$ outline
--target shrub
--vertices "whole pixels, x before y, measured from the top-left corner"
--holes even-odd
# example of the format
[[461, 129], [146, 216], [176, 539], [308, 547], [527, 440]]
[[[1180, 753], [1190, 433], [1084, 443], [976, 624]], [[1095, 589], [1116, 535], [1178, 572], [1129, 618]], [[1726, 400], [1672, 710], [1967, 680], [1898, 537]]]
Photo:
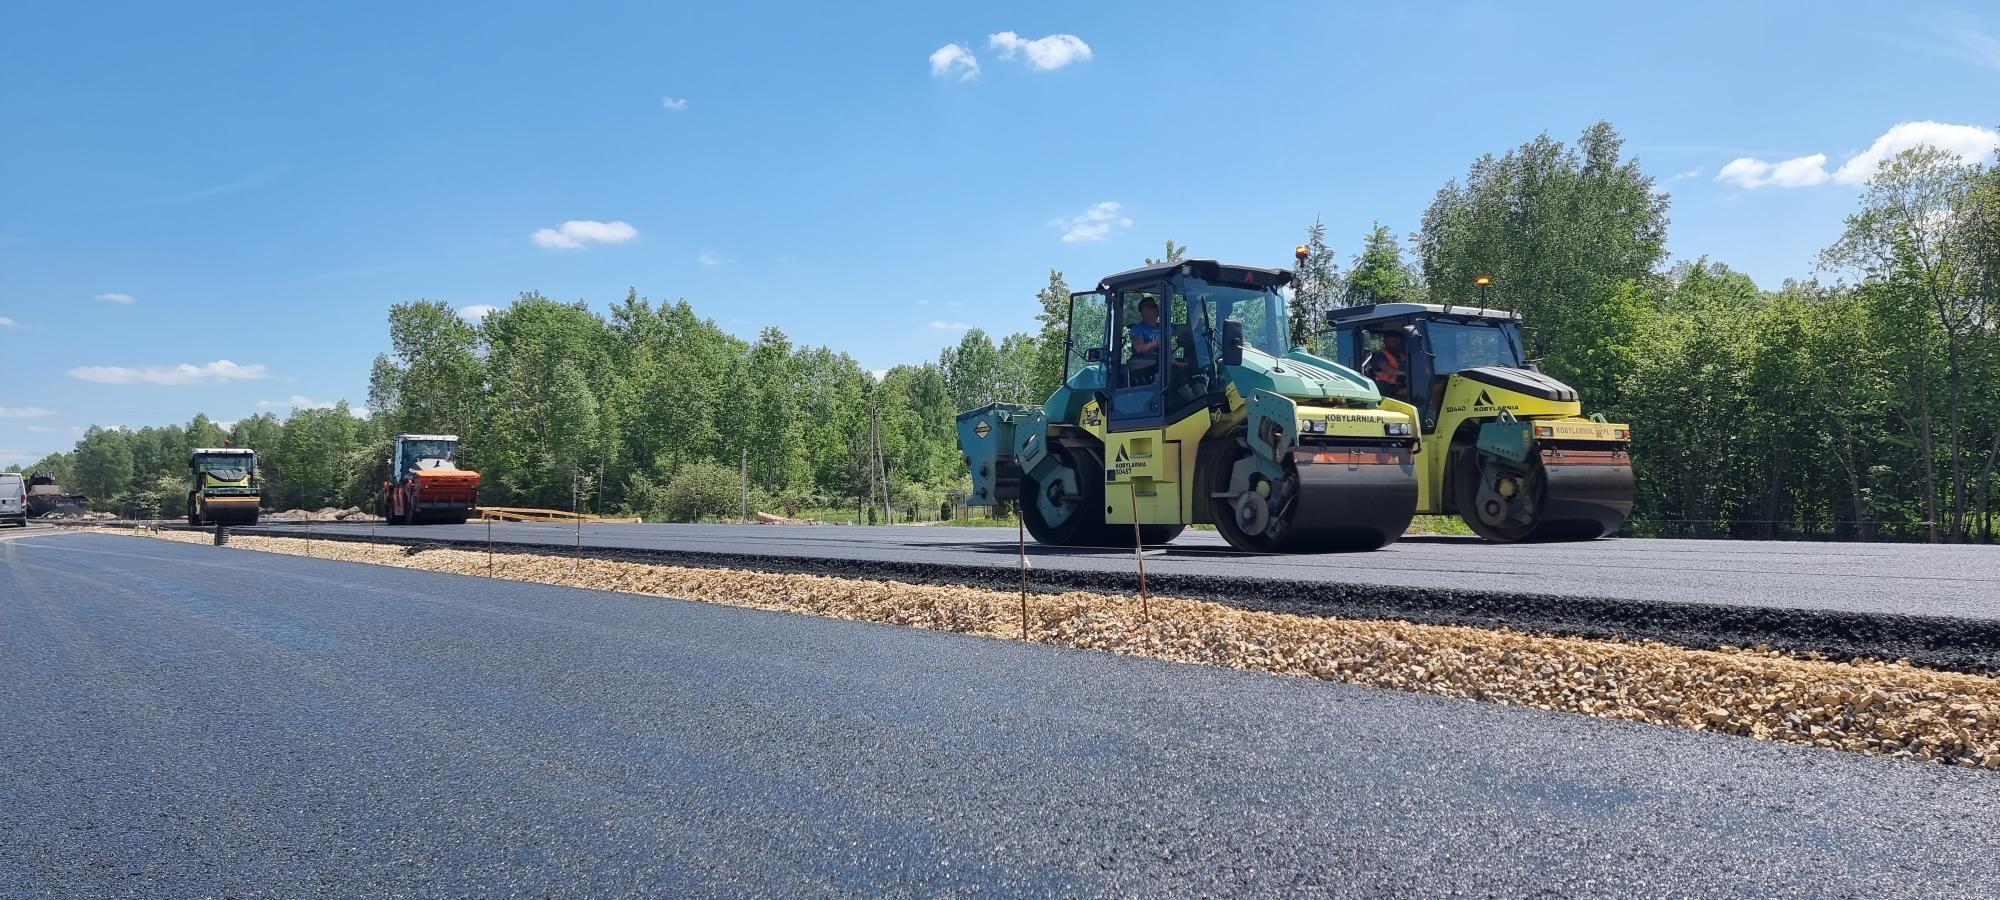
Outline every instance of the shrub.
[[661, 496], [662, 511], [673, 520], [697, 521], [704, 516], [723, 516], [737, 511], [742, 501], [742, 482], [736, 468], [709, 463], [692, 463], [681, 468], [668, 483]]

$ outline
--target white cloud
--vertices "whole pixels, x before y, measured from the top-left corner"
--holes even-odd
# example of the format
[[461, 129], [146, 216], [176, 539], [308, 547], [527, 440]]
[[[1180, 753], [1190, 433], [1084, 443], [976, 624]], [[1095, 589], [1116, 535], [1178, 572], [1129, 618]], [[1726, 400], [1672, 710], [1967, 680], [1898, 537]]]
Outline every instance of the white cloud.
[[40, 458], [32, 455], [28, 451], [10, 448], [0, 448], [0, 466], [23, 466]]
[[27, 431], [35, 433], [53, 433], [59, 430], [52, 427], [34, 425], [26, 426]]
[[1824, 167], [1827, 155], [1820, 153], [1772, 163], [1752, 157], [1740, 157], [1727, 164], [1717, 173], [1716, 180], [1747, 189], [1754, 189], [1773, 185], [1781, 187], [1805, 187], [1824, 183], [1829, 177]]
[[933, 320], [929, 323], [929, 327], [936, 330], [955, 331], [961, 332], [969, 330], [974, 326], [964, 322], [956, 321]]
[[41, 418], [57, 415], [54, 411], [38, 407], [8, 407], [0, 406], [0, 418]]
[[124, 384], [143, 383], [159, 385], [180, 385], [263, 379], [270, 376], [264, 364], [240, 365], [225, 359], [200, 365], [182, 364], [171, 366], [88, 366], [72, 368], [66, 373], [71, 377], [83, 381], [107, 384]]
[[1096, 242], [1104, 240], [1114, 232], [1129, 229], [1134, 222], [1123, 214], [1121, 203], [1107, 201], [1095, 204], [1080, 214], [1066, 219], [1058, 219], [1052, 225], [1065, 229], [1061, 241], [1068, 243]]
[[1702, 166], [1698, 166], [1694, 168], [1671, 176], [1668, 180], [1671, 183], [1698, 178], [1706, 173], [1706, 168]]
[[976, 80], [980, 73], [978, 60], [971, 50], [962, 44], [950, 43], [939, 48], [928, 56], [932, 76], [939, 78], [950, 78], [955, 76], [960, 81]]
[[1726, 165], [1716, 174], [1716, 180], [1747, 189], [1769, 186], [1788, 187], [1811, 187], [1831, 181], [1847, 185], [1862, 185], [1874, 176], [1882, 162], [1906, 150], [1927, 146], [1946, 151], [1969, 163], [1984, 161], [2000, 148], [2000, 132], [1970, 125], [1958, 125], [1929, 121], [1898, 123], [1878, 137], [1868, 149], [1852, 156], [1830, 173], [1826, 167], [1827, 154], [1818, 153], [1773, 163], [1754, 157], [1739, 157]]
[[556, 229], [545, 228], [535, 231], [530, 238], [539, 246], [552, 249], [580, 249], [591, 243], [617, 244], [638, 237], [638, 230], [624, 221], [601, 222], [590, 220], [569, 220]]
[[670, 111], [682, 111], [686, 109], [688, 105], [688, 100], [684, 98], [668, 97], [662, 97], [661, 104], [663, 110]]
[[727, 261], [712, 251], [707, 250], [703, 250], [698, 255], [697, 259], [700, 265], [711, 267], [723, 265]]
[[456, 312], [459, 317], [470, 323], [477, 324], [488, 314], [497, 311], [498, 307], [487, 304], [473, 304], [458, 308]]
[[118, 292], [108, 292], [95, 295], [95, 299], [114, 303], [122, 305], [129, 305], [135, 302], [135, 298], [130, 294]]
[[286, 408], [297, 410], [330, 408], [334, 406], [335, 402], [315, 400], [305, 395], [294, 394], [284, 401], [257, 401], [256, 406], [263, 409]]
[[1832, 176], [1839, 183], [1853, 185], [1863, 184], [1875, 174], [1881, 162], [1905, 150], [1923, 146], [1931, 146], [1954, 154], [1967, 162], [1985, 162], [2000, 146], [2000, 132], [1969, 125], [1957, 125], [1928, 121], [1898, 123], [1875, 140], [1868, 149], [1847, 160]]
[[879, 382], [884, 379], [890, 370], [886, 368], [874, 369], [869, 370], [875, 381]]
[[5, 316], [0, 316], [0, 328], [8, 328], [21, 327], [17, 321]]
[[1055, 34], [1032, 40], [1025, 40], [1011, 30], [989, 35], [989, 47], [999, 51], [1002, 58], [1012, 60], [1024, 55], [1029, 68], [1040, 71], [1048, 71], [1062, 68], [1074, 62], [1087, 61], [1093, 57], [1090, 47], [1078, 37], [1070, 34]]

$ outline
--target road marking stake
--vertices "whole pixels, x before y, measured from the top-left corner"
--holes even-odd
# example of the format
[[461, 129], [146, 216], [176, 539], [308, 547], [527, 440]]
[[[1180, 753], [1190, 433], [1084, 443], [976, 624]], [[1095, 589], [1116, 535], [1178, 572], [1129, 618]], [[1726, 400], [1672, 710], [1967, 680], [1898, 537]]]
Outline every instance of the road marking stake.
[[1017, 537], [1020, 583], [1021, 629], [1022, 640], [1027, 641], [1029, 637], [1027, 582], [1028, 561], [1025, 551], [1024, 517], [1021, 511], [1017, 510]]
[[1134, 548], [1139, 580], [1139, 594], [1142, 605], [1142, 614], [1146, 622], [1150, 624], [1151, 617], [1144, 565], [1144, 550], [1137, 506], [1137, 492], [1135, 484], [1131, 494], [1131, 502], [1135, 543]]

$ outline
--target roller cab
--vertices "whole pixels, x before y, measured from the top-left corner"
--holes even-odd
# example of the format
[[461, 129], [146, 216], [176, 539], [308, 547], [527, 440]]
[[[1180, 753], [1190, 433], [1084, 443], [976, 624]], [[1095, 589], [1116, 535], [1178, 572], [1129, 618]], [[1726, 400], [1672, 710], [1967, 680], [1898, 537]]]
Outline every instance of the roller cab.
[[1327, 313], [1331, 329], [1322, 347], [1336, 359], [1367, 375], [1393, 404], [1406, 405], [1420, 424], [1418, 513], [1457, 515], [1479, 536], [1495, 542], [1592, 539], [1613, 534], [1631, 513], [1634, 491], [1630, 425], [1584, 416], [1581, 400], [1573, 388], [1538, 371], [1526, 358], [1517, 313], [1474, 307], [1397, 303], [1342, 308]]

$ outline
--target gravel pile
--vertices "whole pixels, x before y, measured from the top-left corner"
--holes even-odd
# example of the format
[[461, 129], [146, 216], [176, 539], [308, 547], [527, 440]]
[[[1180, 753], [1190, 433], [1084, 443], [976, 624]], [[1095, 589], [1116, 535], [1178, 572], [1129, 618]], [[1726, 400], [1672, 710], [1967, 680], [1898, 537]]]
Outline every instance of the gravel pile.
[[[471, 575], [501, 578], [687, 599], [1012, 639], [1024, 635], [1037, 642], [1577, 713], [1907, 759], [2000, 768], [2000, 679], [1925, 669], [1902, 662], [1836, 662], [1758, 649], [1691, 650], [1657, 643], [1553, 637], [1500, 629], [1332, 618], [1240, 609], [1215, 602], [1084, 593], [1030, 594], [1025, 624], [1020, 594], [1003, 591], [811, 575], [698, 568], [520, 553], [437, 549], [241, 535], [230, 540], [233, 547]], [[158, 537], [208, 544], [206, 533], [164, 532]]]

